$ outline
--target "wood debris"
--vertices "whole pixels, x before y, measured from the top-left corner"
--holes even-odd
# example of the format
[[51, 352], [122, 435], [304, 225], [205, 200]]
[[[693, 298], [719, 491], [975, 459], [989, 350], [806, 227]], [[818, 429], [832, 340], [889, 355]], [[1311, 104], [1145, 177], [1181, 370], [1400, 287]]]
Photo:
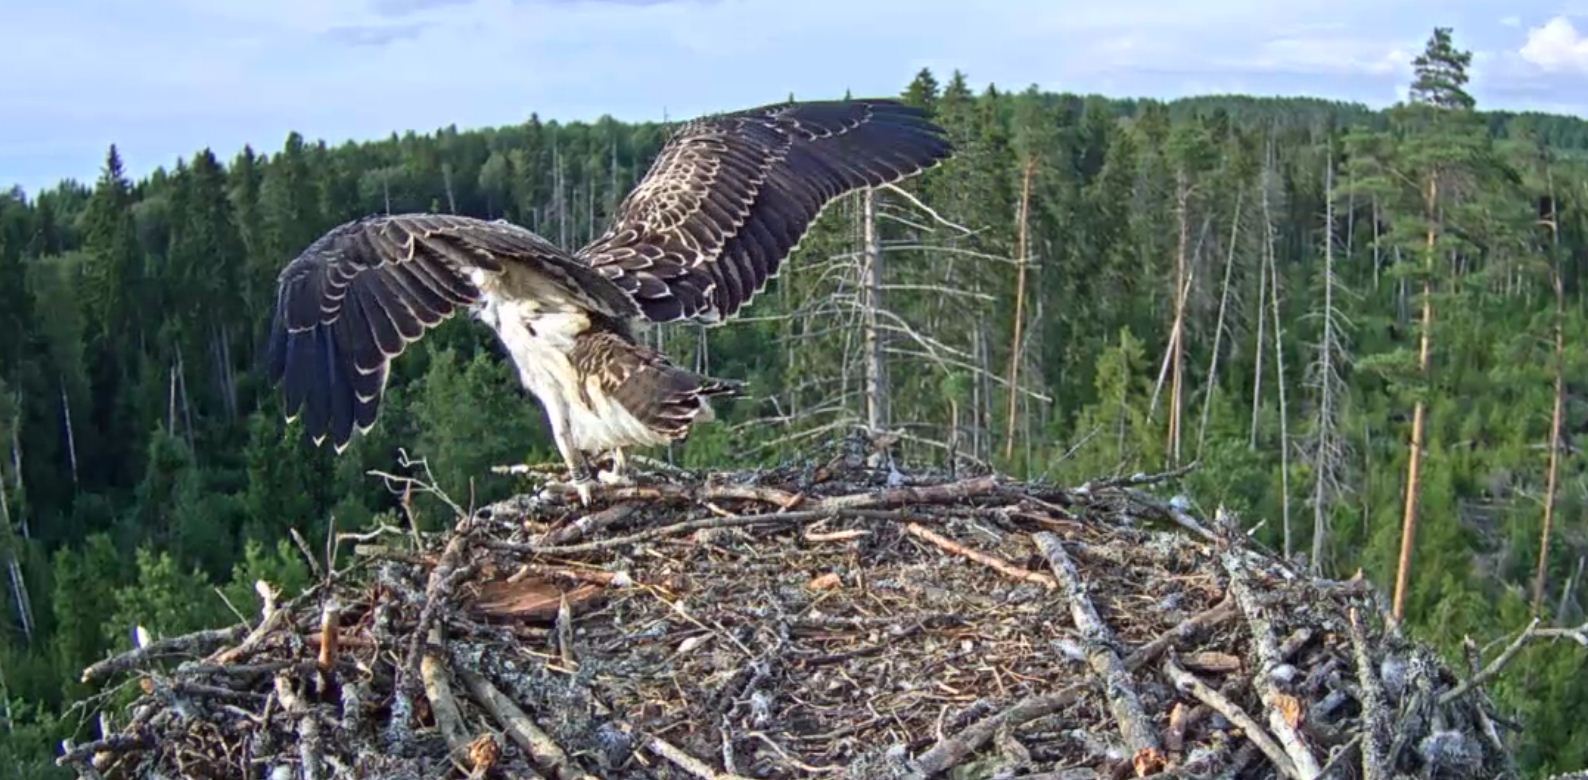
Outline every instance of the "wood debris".
[[415, 549], [368, 545], [308, 594], [270, 607], [254, 624], [166, 639], [90, 668], [85, 680], [109, 685], [132, 677], [143, 695], [107, 716], [110, 732], [61, 756], [81, 777], [400, 778], [800, 778], [1243, 777], [1381, 777], [1446, 773], [1429, 745], [1470, 760], [1473, 777], [1511, 772], [1483, 684], [1439, 665], [1427, 650], [1385, 629], [1381, 600], [1367, 582], [1321, 581], [1253, 546], [1242, 533], [1154, 497], [1154, 476], [1100, 481], [1075, 489], [925, 473], [898, 474], [824, 457], [763, 472], [641, 478], [638, 486], [600, 488], [589, 508], [564, 491], [543, 489], [477, 511]]

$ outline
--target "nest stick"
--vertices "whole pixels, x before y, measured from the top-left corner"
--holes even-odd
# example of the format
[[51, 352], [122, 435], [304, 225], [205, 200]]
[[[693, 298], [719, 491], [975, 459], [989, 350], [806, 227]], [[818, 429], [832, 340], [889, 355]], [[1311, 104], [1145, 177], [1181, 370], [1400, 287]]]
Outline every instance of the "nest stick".
[[320, 638], [319, 651], [317, 660], [320, 670], [327, 673], [335, 666], [338, 646], [340, 616], [340, 604], [335, 597], [331, 596], [326, 601], [322, 609], [320, 631]]
[[1236, 613], [1236, 606], [1231, 596], [1227, 594], [1221, 601], [1209, 609], [1188, 618], [1138, 648], [1125, 658], [1124, 662], [1127, 670], [1135, 671], [1152, 662], [1166, 649], [1178, 642], [1189, 640], [1203, 631], [1221, 625], [1234, 617]]
[[279, 625], [290, 617], [290, 610], [283, 608], [276, 603], [276, 591], [268, 584], [262, 580], [256, 582], [255, 586], [263, 601], [263, 616], [260, 624], [250, 631], [236, 647], [214, 654], [205, 661], [222, 665], [231, 664], [250, 653], [272, 633]]
[[1172, 657], [1164, 661], [1163, 668], [1177, 688], [1187, 693], [1221, 715], [1244, 732], [1252, 743], [1265, 754], [1276, 768], [1287, 777], [1299, 779], [1303, 777], [1285, 750], [1248, 714], [1238, 705], [1184, 669]]
[[202, 630], [180, 636], [156, 640], [142, 647], [136, 648], [90, 665], [83, 672], [80, 680], [84, 683], [92, 683], [131, 669], [143, 667], [165, 656], [188, 654], [196, 655], [242, 639], [248, 632], [247, 625], [239, 624], [227, 628]]
[[1268, 723], [1302, 777], [1309, 780], [1320, 775], [1321, 768], [1300, 733], [1287, 715], [1286, 710], [1293, 711], [1301, 705], [1292, 697], [1280, 691], [1274, 681], [1273, 671], [1284, 662], [1271, 622], [1252, 591], [1245, 565], [1236, 551], [1227, 550], [1221, 554], [1223, 564], [1230, 577], [1230, 588], [1249, 624], [1258, 657], [1258, 667], [1253, 677], [1253, 683], [1268, 711]]
[[644, 743], [647, 749], [670, 762], [684, 772], [701, 780], [749, 780], [739, 775], [725, 772], [717, 772], [707, 764], [661, 738], [647, 735]]
[[[425, 694], [438, 729], [441, 733], [454, 757], [462, 757], [468, 754], [472, 741], [465, 726], [462, 714], [448, 682], [448, 672], [438, 652], [426, 651], [421, 658], [420, 672]], [[441, 641], [440, 631], [432, 627], [430, 639], [432, 644], [439, 645]]]
[[1349, 612], [1349, 626], [1361, 692], [1362, 722], [1366, 734], [1362, 742], [1362, 756], [1363, 780], [1385, 780], [1391, 776], [1385, 756], [1389, 725], [1387, 698], [1373, 662], [1357, 610], [1353, 607]]
[[1071, 616], [1084, 641], [1089, 664], [1103, 686], [1114, 719], [1133, 756], [1133, 763], [1139, 776], [1154, 772], [1163, 765], [1164, 757], [1156, 731], [1144, 712], [1130, 672], [1115, 650], [1112, 632], [1098, 614], [1079, 572], [1057, 536], [1047, 531], [1032, 535], [1036, 545], [1047, 561], [1070, 604]]
[[472, 697], [500, 723], [508, 736], [538, 765], [560, 780], [597, 780], [592, 776], [585, 773], [570, 759], [566, 752], [529, 718], [519, 707], [478, 672], [460, 666], [457, 671]]
[[593, 532], [602, 530], [623, 521], [638, 511], [643, 504], [631, 501], [616, 504], [594, 513], [583, 515], [572, 522], [546, 532], [537, 540], [537, 544], [545, 546], [562, 545], [577, 542]]
[[914, 771], [908, 777], [912, 780], [922, 780], [958, 765], [1003, 729], [1010, 729], [1032, 720], [1056, 713], [1079, 698], [1081, 691], [1080, 686], [1073, 686], [1050, 695], [1035, 695], [1024, 698], [1007, 708], [975, 722], [956, 735], [942, 739], [912, 762]]
[[1504, 651], [1475, 675], [1439, 696], [1437, 701], [1441, 705], [1447, 705], [1486, 683], [1504, 669], [1528, 642], [1539, 639], [1570, 639], [1588, 648], [1588, 622], [1574, 628], [1539, 628], [1540, 620], [1534, 617], [1529, 624]]
[[317, 780], [326, 776], [322, 737], [319, 720], [308, 705], [297, 692], [289, 675], [283, 672], [275, 677], [274, 686], [277, 698], [288, 714], [297, 718], [299, 754], [303, 780]]
[[916, 523], [912, 522], [905, 526], [905, 531], [911, 535], [926, 541], [944, 550], [984, 565], [1014, 579], [1039, 584], [1050, 589], [1057, 587], [1057, 583], [1051, 577], [1016, 566], [998, 557], [969, 548], [930, 530]]

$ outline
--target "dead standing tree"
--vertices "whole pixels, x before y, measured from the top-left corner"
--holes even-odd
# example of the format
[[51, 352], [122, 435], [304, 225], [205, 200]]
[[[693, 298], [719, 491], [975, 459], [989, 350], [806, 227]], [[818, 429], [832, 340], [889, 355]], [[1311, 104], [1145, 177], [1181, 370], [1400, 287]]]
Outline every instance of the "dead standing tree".
[[[966, 324], [990, 318], [998, 299], [952, 276], [956, 260], [1021, 266], [1021, 261], [954, 244], [952, 239], [973, 234], [899, 187], [890, 187], [846, 199], [829, 210], [830, 216], [804, 241], [801, 256], [791, 260], [780, 279], [776, 300], [783, 311], [737, 318], [729, 327], [778, 322], [786, 385], [763, 399], [771, 412], [740, 425], [739, 432], [771, 426], [775, 433], [750, 443], [763, 449], [797, 445], [831, 431], [864, 426], [934, 459], [964, 459], [984, 466], [990, 458], [991, 440], [985, 427], [993, 417], [994, 393], [980, 392], [960, 399], [960, 388], [997, 387], [1037, 401], [1049, 399], [1022, 382], [1014, 385], [993, 366], [991, 351]], [[964, 451], [959, 443], [967, 440], [981, 444]], [[897, 227], [897, 238], [885, 236], [889, 226]]]
[[1343, 407], [1347, 392], [1342, 373], [1349, 365], [1350, 358], [1344, 340], [1346, 321], [1339, 311], [1336, 296], [1340, 281], [1335, 273], [1334, 161], [1331, 149], [1325, 169], [1324, 263], [1322, 277], [1321, 328], [1315, 360], [1309, 368], [1308, 383], [1316, 395], [1317, 409], [1312, 437], [1313, 503], [1314, 524], [1310, 563], [1315, 574], [1323, 571], [1329, 532], [1329, 514], [1334, 501], [1347, 484], [1346, 470], [1350, 461], [1349, 442], [1343, 431]]

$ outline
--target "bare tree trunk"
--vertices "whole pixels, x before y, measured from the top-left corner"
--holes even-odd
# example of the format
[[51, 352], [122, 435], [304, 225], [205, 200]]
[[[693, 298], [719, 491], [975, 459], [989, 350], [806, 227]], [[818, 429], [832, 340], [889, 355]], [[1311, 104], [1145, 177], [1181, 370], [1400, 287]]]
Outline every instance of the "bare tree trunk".
[[885, 430], [889, 427], [888, 389], [883, 336], [879, 328], [878, 317], [883, 305], [881, 248], [876, 225], [875, 192], [868, 189], [862, 195], [863, 263], [862, 268], [864, 348], [865, 352], [865, 395], [868, 427], [873, 431]]
[[[1259, 260], [1259, 297], [1257, 305], [1257, 329], [1254, 350], [1254, 362], [1249, 449], [1253, 450], [1257, 449], [1261, 400], [1261, 392], [1263, 369], [1263, 350], [1265, 339], [1265, 308], [1267, 292], [1267, 264]], [[1268, 215], [1268, 199], [1267, 188], [1263, 185], [1261, 198], [1263, 214]]]
[[1016, 262], [1017, 274], [1015, 310], [1009, 359], [1005, 449], [1004, 456], [1006, 461], [1012, 459], [1015, 441], [1019, 376], [1022, 354], [1022, 341], [1028, 265], [1029, 229], [1029, 213], [1032, 181], [1036, 168], [1036, 160], [1033, 156], [1024, 167], [1020, 201], [1018, 213]]
[[449, 213], [456, 214], [457, 210], [452, 179], [452, 167], [450, 162], [443, 162], [442, 166], [442, 170], [445, 193], [447, 198]]
[[190, 454], [196, 454], [190, 401], [185, 379], [185, 365], [182, 354], [179, 349], [176, 364], [176, 379], [179, 390], [184, 426], [184, 435]]
[[1329, 532], [1329, 512], [1335, 489], [1335, 469], [1338, 456], [1335, 424], [1336, 402], [1335, 395], [1338, 378], [1334, 359], [1338, 343], [1335, 331], [1334, 290], [1334, 240], [1335, 218], [1333, 206], [1334, 167], [1331, 149], [1326, 169], [1324, 280], [1324, 298], [1323, 331], [1319, 344], [1318, 365], [1319, 403], [1314, 470], [1315, 479], [1313, 500], [1314, 524], [1311, 557], [1312, 570], [1322, 574]]
[[[31, 608], [31, 600], [15, 549], [7, 549], [7, 570], [12, 592], [17, 606], [19, 623], [27, 644], [31, 646], [34, 636], [34, 621]], [[6, 532], [9, 541], [15, 542], [8, 525]]]
[[1209, 362], [1208, 376], [1205, 387], [1203, 408], [1199, 425], [1197, 443], [1197, 457], [1201, 459], [1212, 402], [1215, 394], [1224, 325], [1229, 298], [1230, 285], [1234, 260], [1239, 236], [1239, 226], [1243, 202], [1244, 189], [1238, 190], [1232, 216], [1230, 236], [1221, 290], [1219, 307], [1216, 319], [1215, 333], [1212, 351]]
[[1372, 201], [1372, 260], [1373, 284], [1375, 291], [1380, 288], [1381, 251], [1379, 221], [1380, 217], [1378, 200], [1375, 195]]
[[1168, 415], [1167, 456], [1170, 466], [1177, 465], [1180, 459], [1181, 421], [1184, 355], [1183, 336], [1185, 322], [1187, 274], [1187, 256], [1189, 237], [1189, 219], [1188, 210], [1190, 190], [1188, 180], [1184, 170], [1177, 173], [1176, 202], [1176, 214], [1178, 225], [1178, 235], [1176, 258], [1175, 311], [1169, 339], [1171, 355], [1170, 378], [1170, 393]]
[[565, 250], [569, 248], [569, 233], [567, 221], [568, 212], [565, 194], [565, 182], [563, 162], [555, 133], [553, 137], [554, 197], [554, 204], [557, 211], [558, 223], [558, 245]]
[[[1424, 444], [1426, 405], [1424, 399], [1419, 396], [1414, 405], [1400, 548], [1392, 607], [1392, 618], [1398, 622], [1403, 618], [1416, 532], [1422, 451]], [[1418, 370], [1425, 383], [1429, 376], [1431, 326], [1433, 317], [1432, 298], [1432, 275], [1434, 267], [1434, 252], [1438, 234], [1437, 211], [1438, 177], [1436, 172], [1429, 176], [1425, 204], [1427, 224], [1425, 259]]]
[[1555, 377], [1546, 484], [1539, 551], [1532, 595], [1532, 615], [1537, 618], [1542, 607], [1545, 591], [1549, 545], [1558, 485], [1558, 473], [1565, 388], [1564, 383], [1565, 360], [1564, 339], [1565, 300], [1559, 245], [1558, 212], [1551, 181], [1551, 212], [1549, 225], [1552, 233], [1552, 247], [1555, 258], [1553, 281], [1556, 307], [1554, 320], [1555, 342], [1554, 347]]
[[77, 452], [76, 451], [74, 430], [72, 421], [69, 397], [62, 376], [59, 383], [63, 415], [64, 432], [66, 437], [69, 465], [73, 484], [77, 485], [79, 481]]
[[1280, 289], [1274, 249], [1275, 239], [1266, 196], [1263, 203], [1265, 234], [1265, 249], [1267, 272], [1271, 285], [1270, 303], [1273, 322], [1273, 337], [1277, 393], [1279, 405], [1279, 449], [1281, 457], [1281, 481], [1283, 552], [1287, 559], [1293, 554], [1288, 467], [1289, 445], [1283, 350], [1283, 334], [1280, 313]]

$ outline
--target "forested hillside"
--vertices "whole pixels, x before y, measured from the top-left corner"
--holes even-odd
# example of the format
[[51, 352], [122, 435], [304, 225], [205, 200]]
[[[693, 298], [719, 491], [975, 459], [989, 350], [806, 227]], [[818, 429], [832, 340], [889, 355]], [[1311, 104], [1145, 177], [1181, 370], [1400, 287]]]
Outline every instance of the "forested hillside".
[[[831, 207], [783, 273], [738, 322], [713, 329], [682, 325], [651, 333], [682, 363], [750, 382], [751, 392], [677, 450], [650, 454], [692, 466], [770, 463], [859, 424], [896, 433], [903, 462], [953, 462], [1064, 482], [1197, 463], [1181, 490], [1201, 508], [1228, 507], [1268, 543], [1342, 579], [1360, 570], [1394, 596], [1409, 628], [1461, 664], [1463, 636], [1484, 644], [1518, 631], [1534, 614], [1547, 623], [1583, 620], [1588, 530], [1588, 294], [1588, 123], [1569, 117], [1481, 112], [1464, 90], [1468, 58], [1440, 31], [1419, 60], [1410, 102], [1382, 111], [1306, 98], [1202, 97], [1168, 103], [973, 87], [966, 75], [921, 72], [902, 92], [951, 131], [960, 155], [921, 178]], [[258, 366], [278, 269], [325, 229], [363, 214], [426, 210], [514, 220], [569, 248], [594, 237], [667, 136], [663, 124], [560, 123], [532, 117], [521, 126], [405, 135], [333, 147], [291, 134], [279, 150], [221, 160], [207, 150], [132, 182], [112, 147], [98, 182], [0, 195], [0, 556], [7, 570], [0, 656], [0, 771], [11, 777], [59, 777], [50, 760], [62, 737], [98, 733], [77, 672], [110, 649], [130, 646], [135, 625], [161, 636], [257, 613], [252, 582], [262, 577], [293, 591], [314, 576], [289, 531], [316, 550], [330, 531], [369, 528], [399, 500], [367, 473], [407, 455], [426, 458], [444, 488], [483, 503], [516, 487], [489, 466], [552, 458], [540, 408], [522, 392], [485, 328], [460, 319], [428, 337], [397, 361], [379, 424], [339, 458], [302, 442]], [[1588, 653], [1565, 644], [1532, 646], [1501, 678], [1498, 695], [1527, 727], [1512, 736], [1529, 773], [1588, 765]]]

